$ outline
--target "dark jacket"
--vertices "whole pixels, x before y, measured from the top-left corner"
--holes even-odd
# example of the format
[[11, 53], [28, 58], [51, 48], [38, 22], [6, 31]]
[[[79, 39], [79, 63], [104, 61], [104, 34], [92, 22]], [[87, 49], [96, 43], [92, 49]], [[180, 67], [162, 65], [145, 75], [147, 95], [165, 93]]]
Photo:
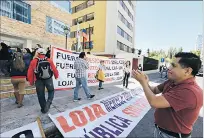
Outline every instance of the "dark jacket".
[[8, 50], [8, 47], [6, 46], [2, 46], [2, 49], [0, 51], [0, 60], [9, 60], [10, 58], [10, 54]]
[[11, 71], [10, 74], [11, 78], [13, 76], [27, 76], [27, 72], [26, 67], [21, 73], [21, 71], [14, 68], [12, 63], [11, 67]]
[[28, 68], [32, 59], [32, 55], [30, 53], [26, 53], [23, 58], [26, 66], [26, 68]]

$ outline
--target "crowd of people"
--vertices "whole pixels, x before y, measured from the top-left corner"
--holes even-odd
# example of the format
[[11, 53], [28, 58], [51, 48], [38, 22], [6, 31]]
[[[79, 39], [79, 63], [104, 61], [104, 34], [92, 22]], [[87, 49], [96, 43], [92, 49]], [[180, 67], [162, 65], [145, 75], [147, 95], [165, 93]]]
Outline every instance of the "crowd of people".
[[[124, 65], [124, 71], [123, 86], [128, 89], [128, 80], [131, 76], [137, 80], [141, 85], [144, 91], [144, 93], [150, 105], [155, 108], [155, 126], [154, 137], [157, 138], [169, 137], [190, 138], [193, 126], [199, 115], [199, 111], [203, 105], [203, 95], [202, 90], [195, 81], [195, 76], [201, 67], [201, 61], [199, 57], [192, 53], [186, 53], [182, 52], [175, 55], [175, 60], [172, 62], [170, 67], [165, 69], [168, 74], [168, 80], [165, 82], [155, 87], [150, 86], [148, 76], [143, 73], [141, 65], [138, 66], [137, 70], [132, 70], [130, 61], [127, 61]], [[15, 52], [10, 49], [5, 43], [1, 43], [0, 52], [0, 71], [1, 75], [11, 75], [11, 83], [13, 84], [17, 107], [19, 108], [23, 106], [23, 100], [25, 92], [26, 79], [30, 85], [35, 85], [38, 99], [42, 113], [47, 113], [54, 98], [53, 74], [56, 80], [59, 78], [59, 74], [52, 60], [49, 58], [50, 54], [50, 48], [47, 49], [47, 53], [42, 47], [35, 48], [32, 53], [28, 48], [23, 49], [17, 48]], [[82, 99], [78, 97], [79, 88], [82, 86], [86, 95], [87, 99], [91, 99], [95, 97], [90, 91], [87, 84], [86, 71], [89, 67], [89, 66], [85, 52], [81, 52], [74, 63], [76, 84], [74, 92], [74, 103]], [[102, 84], [105, 80], [105, 74], [106, 68], [103, 60], [101, 60], [95, 77], [99, 82], [99, 86], [98, 90], [104, 89]], [[45, 99], [45, 87], [48, 91], [48, 100]], [[161, 67], [159, 72], [162, 72]]]

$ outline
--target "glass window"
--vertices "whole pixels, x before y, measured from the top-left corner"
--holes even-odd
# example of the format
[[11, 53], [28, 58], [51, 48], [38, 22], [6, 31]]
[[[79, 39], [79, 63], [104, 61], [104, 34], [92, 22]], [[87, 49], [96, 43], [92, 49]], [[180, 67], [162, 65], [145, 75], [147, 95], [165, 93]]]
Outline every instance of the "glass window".
[[81, 4], [77, 6], [76, 7], [76, 12], [77, 12], [84, 9], [84, 3]]
[[88, 0], [87, 3], [87, 7], [89, 7], [93, 5], [94, 5], [94, 0]]
[[79, 17], [77, 20], [80, 25], [83, 21], [83, 17]]
[[117, 26], [117, 33], [121, 35], [121, 28]]
[[86, 17], [86, 21], [94, 20], [94, 13], [90, 13], [92, 14], [87, 14]]

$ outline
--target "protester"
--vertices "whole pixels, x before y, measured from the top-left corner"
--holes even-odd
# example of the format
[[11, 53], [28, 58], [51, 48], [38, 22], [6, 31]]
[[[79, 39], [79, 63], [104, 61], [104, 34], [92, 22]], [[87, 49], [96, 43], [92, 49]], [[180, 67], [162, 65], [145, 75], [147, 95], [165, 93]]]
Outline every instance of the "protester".
[[[147, 99], [149, 103], [152, 107], [156, 108], [154, 116], [155, 116], [155, 131], [154, 137], [156, 138], [171, 137], [190, 138], [192, 132], [193, 126], [197, 119], [199, 115], [200, 110], [203, 105], [203, 93], [201, 88], [197, 84], [195, 80], [195, 76], [198, 72], [201, 66], [201, 61], [199, 57], [192, 53], [187, 53], [181, 52], [175, 55], [175, 60], [172, 62], [168, 72], [168, 80], [162, 84], [158, 85], [157, 87], [153, 87], [149, 86], [148, 81], [148, 77], [140, 71], [133, 71], [133, 75], [135, 79], [139, 81], [142, 86]], [[157, 94], [161, 93], [163, 94], [157, 96]]]
[[138, 69], [139, 71], [143, 71], [141, 64], [139, 64]]
[[78, 92], [81, 84], [88, 99], [92, 99], [95, 95], [91, 95], [89, 91], [88, 85], [87, 84], [86, 71], [89, 67], [89, 65], [87, 61], [86, 62], [86, 58], [87, 60], [85, 52], [81, 52], [79, 55], [79, 58], [75, 60], [77, 61], [74, 62], [75, 73], [76, 85], [74, 92], [74, 102], [81, 100], [81, 98], [78, 98]]
[[18, 52], [22, 53], [22, 51], [18, 46], [16, 49], [16, 52]]
[[0, 58], [0, 76], [9, 76], [8, 67], [8, 62], [10, 57], [8, 56], [10, 56], [9, 52], [8, 47], [5, 43], [1, 42]]
[[128, 81], [130, 76], [131, 68], [131, 62], [129, 61], [128, 60], [125, 64], [124, 69], [124, 73], [123, 86], [124, 88], [128, 88]]
[[7, 66], [7, 70], [10, 74], [10, 70], [13, 58], [13, 51], [12, 51], [10, 46], [8, 46], [9, 59], [8, 62]]
[[47, 48], [47, 52], [45, 56], [49, 58], [50, 58], [50, 54], [51, 50], [50, 51], [51, 47], [51, 46]]
[[13, 62], [12, 60], [11, 69], [10, 75], [11, 77], [11, 82], [13, 85], [14, 89], [14, 93], [16, 100], [16, 104], [18, 104], [17, 108], [18, 107], [19, 108], [23, 106], [22, 102], [24, 97], [25, 91], [26, 77], [27, 73], [26, 75], [26, 70], [25, 63], [23, 59], [23, 54], [19, 52], [15, 52], [17, 53], [14, 53]]
[[[46, 57], [45, 56], [46, 51], [44, 49], [40, 48], [36, 51], [36, 58], [31, 61], [28, 71], [28, 80], [31, 86], [32, 85], [35, 83], [36, 89], [37, 94], [39, 103], [41, 108], [41, 112], [43, 113], [47, 113], [49, 110], [50, 106], [52, 103], [54, 96], [54, 88], [52, 76], [54, 75], [56, 80], [59, 76], [58, 72], [57, 70], [53, 62], [53, 61]], [[45, 87], [47, 88], [48, 92], [48, 98], [46, 103], [45, 96]]]
[[102, 86], [102, 85], [105, 80], [105, 72], [104, 74], [105, 70], [105, 67], [103, 59], [102, 61], [101, 59], [99, 67], [97, 68], [99, 68], [98, 73], [97, 77], [98, 75], [97, 79], [99, 80], [99, 86], [98, 90], [104, 89]]
[[25, 47], [23, 51], [24, 55], [23, 57], [25, 62], [26, 68], [27, 70], [29, 66], [32, 59], [32, 54], [30, 50], [31, 49], [26, 48]]

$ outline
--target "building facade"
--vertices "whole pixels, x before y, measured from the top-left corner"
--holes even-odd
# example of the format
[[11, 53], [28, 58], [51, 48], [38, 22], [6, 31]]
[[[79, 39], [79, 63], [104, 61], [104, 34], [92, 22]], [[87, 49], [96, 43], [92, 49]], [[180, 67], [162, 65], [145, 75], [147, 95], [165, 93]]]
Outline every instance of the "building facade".
[[[49, 46], [55, 46], [65, 48], [65, 40], [66, 42], [64, 31], [64, 26], [70, 27], [71, 23], [71, 16], [69, 8], [65, 8], [61, 7], [56, 2], [50, 1], [33, 1], [8, 0], [4, 1], [0, 1], [1, 30], [0, 31], [1, 35], [0, 40], [8, 45], [12, 47], [17, 47], [24, 48], [22, 47], [32, 48], [36, 47], [36, 44], [40, 44], [45, 48]], [[63, 1], [66, 2], [68, 7], [70, 6], [70, 1]], [[68, 38], [68, 45], [70, 45], [70, 38]]]
[[196, 43], [195, 48], [196, 51], [201, 51], [203, 46], [203, 36], [202, 35], [198, 35], [196, 39]]
[[[125, 1], [122, 0], [118, 1], [98, 1], [90, 0], [86, 1], [72, 1], [72, 23], [71, 32], [72, 50], [77, 50], [77, 26], [79, 26], [80, 30], [85, 29], [88, 35], [90, 30], [91, 38], [90, 40], [93, 47], [94, 48], [90, 49], [89, 40], [86, 42], [84, 42], [84, 47], [85, 51], [89, 51], [94, 54], [99, 55], [113, 56], [120, 57], [126, 57], [128, 56], [133, 57], [135, 54], [135, 44], [134, 40], [135, 36], [135, 18], [136, 2], [131, 0]], [[83, 47], [83, 41], [81, 36], [81, 44]], [[89, 28], [90, 25], [90, 29]]]

